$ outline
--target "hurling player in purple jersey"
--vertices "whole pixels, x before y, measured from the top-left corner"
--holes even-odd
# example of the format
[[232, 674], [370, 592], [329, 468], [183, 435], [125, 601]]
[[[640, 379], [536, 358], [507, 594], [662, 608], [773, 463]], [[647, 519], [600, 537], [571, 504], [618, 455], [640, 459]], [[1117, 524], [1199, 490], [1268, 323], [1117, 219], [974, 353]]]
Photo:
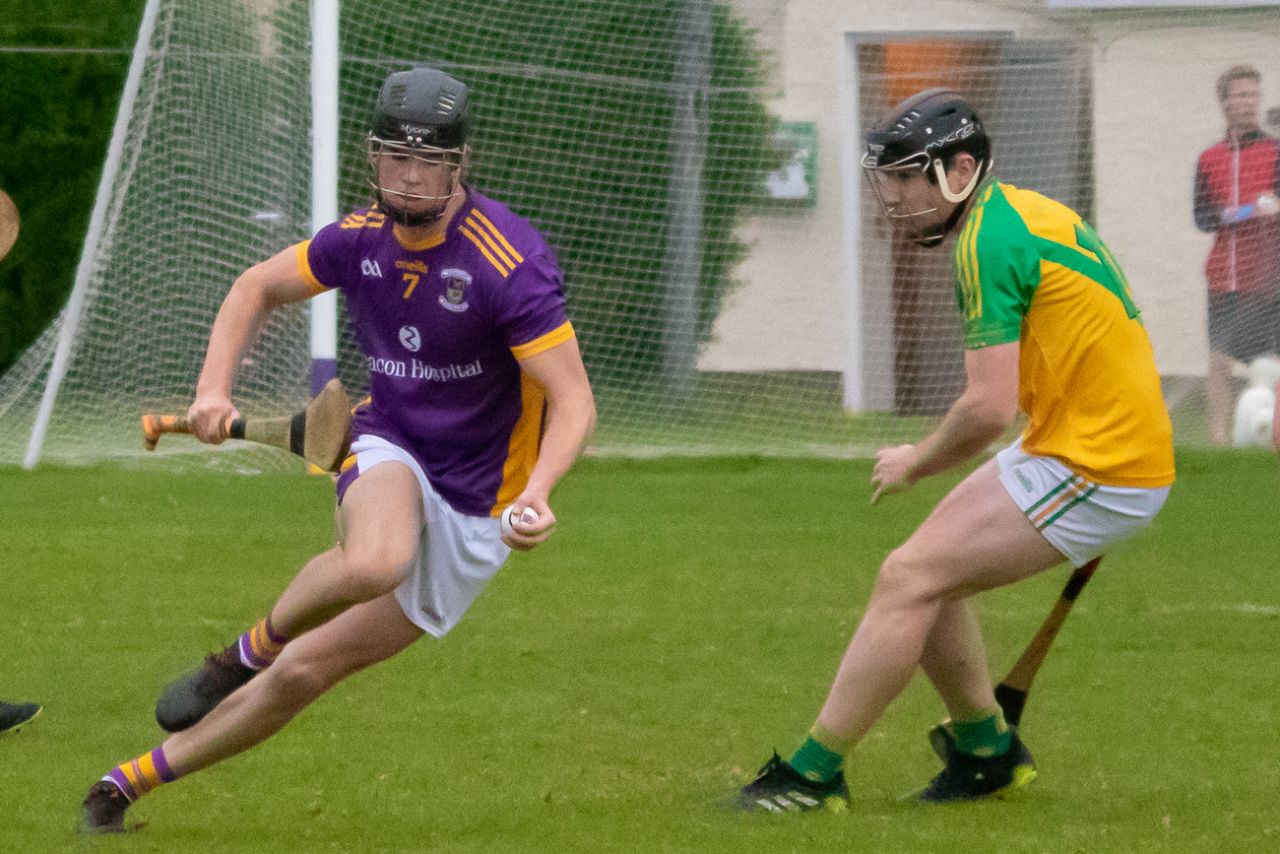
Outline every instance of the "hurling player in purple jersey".
[[[238, 365], [275, 307], [340, 287], [370, 370], [371, 397], [356, 409], [351, 453], [337, 482], [340, 543], [304, 565], [265, 617], [232, 644], [165, 689], [156, 707], [157, 722], [171, 734], [159, 747], [117, 766], [91, 787], [83, 805], [85, 831], [121, 832], [127, 806], [153, 788], [242, 752], [275, 734], [299, 711], [348, 675], [397, 654], [427, 633], [440, 638], [457, 623], [513, 549], [529, 550], [550, 536], [557, 518], [548, 503], [551, 490], [572, 464], [595, 423], [594, 400], [564, 303], [561, 271], [543, 239], [526, 221], [466, 185], [468, 87], [438, 69], [418, 68], [390, 75], [380, 90], [367, 152], [376, 202], [246, 271], [233, 285], [214, 323], [204, 366], [188, 416], [202, 442], [219, 443], [225, 418], [238, 415], [230, 397]], [[536, 511], [536, 522], [517, 521], [511, 534], [501, 534], [498, 516], [506, 506]]]

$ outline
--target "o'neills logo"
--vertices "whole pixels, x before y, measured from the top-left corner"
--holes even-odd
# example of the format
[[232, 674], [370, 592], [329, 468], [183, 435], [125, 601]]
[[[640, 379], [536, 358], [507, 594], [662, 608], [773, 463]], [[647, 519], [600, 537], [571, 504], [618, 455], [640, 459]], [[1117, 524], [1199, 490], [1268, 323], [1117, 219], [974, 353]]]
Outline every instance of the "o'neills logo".
[[464, 364], [454, 364], [440, 367], [426, 364], [416, 359], [405, 360], [368, 357], [368, 368], [371, 373], [392, 377], [435, 382], [447, 382], [481, 375], [483, 371], [480, 359]]

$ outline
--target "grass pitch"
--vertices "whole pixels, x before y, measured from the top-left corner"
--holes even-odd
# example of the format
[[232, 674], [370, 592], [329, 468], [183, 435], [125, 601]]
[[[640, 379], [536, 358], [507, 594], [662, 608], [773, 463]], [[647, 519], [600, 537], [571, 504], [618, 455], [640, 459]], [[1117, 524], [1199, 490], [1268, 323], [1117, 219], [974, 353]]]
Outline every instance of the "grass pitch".
[[[869, 508], [867, 462], [587, 460], [554, 496], [561, 529], [547, 546], [513, 559], [461, 626], [442, 643], [429, 640], [338, 687], [266, 745], [147, 797], [129, 812], [145, 829], [121, 838], [82, 839], [74, 831], [84, 790], [113, 765], [161, 741], [150, 710], [161, 685], [259, 618], [299, 564], [332, 541], [331, 490], [326, 479], [284, 475], [175, 474], [111, 468], [0, 472], [5, 582], [1, 699], [42, 701], [46, 713], [22, 732], [1, 739], [2, 851], [383, 852], [749, 852], [753, 851], [1256, 852], [1278, 847], [1275, 681], [1280, 591], [1276, 578], [1278, 461], [1267, 454], [1205, 452], [1180, 455], [1180, 482], [1152, 530], [1111, 554], [1076, 606], [1031, 694], [1023, 732], [1040, 765], [1040, 779], [1022, 796], [1000, 803], [925, 809], [897, 801], [936, 772], [923, 732], [942, 712], [922, 680], [917, 680], [855, 753], [848, 772], [856, 803], [845, 815], [742, 816], [715, 806], [777, 748], [785, 754], [807, 732], [866, 598], [880, 558], [909, 532], [954, 479], [941, 479]], [[979, 599], [994, 671], [1002, 675], [1043, 619], [1067, 575], [1066, 567]]]

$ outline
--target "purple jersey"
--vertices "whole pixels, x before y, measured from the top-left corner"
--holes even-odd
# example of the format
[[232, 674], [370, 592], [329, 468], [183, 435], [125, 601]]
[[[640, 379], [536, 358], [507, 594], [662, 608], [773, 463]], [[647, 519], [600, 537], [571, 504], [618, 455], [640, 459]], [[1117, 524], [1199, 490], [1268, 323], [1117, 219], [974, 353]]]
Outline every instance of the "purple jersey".
[[433, 487], [457, 512], [473, 515], [496, 515], [523, 490], [538, 455], [545, 397], [540, 387], [522, 374], [516, 360], [539, 353], [575, 337], [565, 313], [561, 270], [544, 240], [529, 223], [498, 203], [469, 188], [467, 201], [451, 221], [444, 236], [406, 245], [386, 215], [374, 208], [355, 212], [323, 229], [298, 247], [299, 270], [317, 291], [341, 287], [351, 323], [368, 362], [371, 399], [357, 407], [354, 434], [376, 434], [408, 450], [419, 460]]

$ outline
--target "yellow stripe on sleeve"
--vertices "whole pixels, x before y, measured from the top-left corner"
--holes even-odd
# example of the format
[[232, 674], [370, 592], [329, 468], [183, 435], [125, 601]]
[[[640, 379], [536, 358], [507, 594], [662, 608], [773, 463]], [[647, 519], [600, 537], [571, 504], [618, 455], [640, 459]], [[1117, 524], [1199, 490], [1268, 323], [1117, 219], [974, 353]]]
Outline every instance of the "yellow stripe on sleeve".
[[977, 246], [983, 216], [984, 208], [978, 208], [974, 213], [972, 221], [973, 229], [971, 236], [965, 241], [964, 248], [967, 258], [967, 266], [969, 274], [969, 281], [968, 285], [971, 295], [969, 310], [969, 318], [981, 318], [983, 312], [981, 282], [981, 274]]
[[485, 229], [476, 219], [469, 217], [466, 222], [485, 242], [496, 256], [507, 266], [513, 270], [518, 265], [511, 258], [493, 238], [490, 232]]
[[507, 240], [491, 221], [481, 212], [477, 209], [473, 209], [472, 214], [480, 221], [487, 226], [488, 229], [506, 249], [510, 256], [514, 258], [517, 264], [522, 263], [524, 258]]
[[575, 333], [570, 322], [566, 321], [563, 325], [527, 343], [512, 347], [511, 351], [517, 360], [521, 360], [545, 351], [574, 338]]
[[972, 217], [970, 217], [960, 233], [953, 251], [955, 278], [963, 300], [961, 308], [967, 308], [968, 292], [969, 283], [968, 279], [967, 260], [963, 250], [970, 232], [972, 224]]
[[314, 295], [326, 292], [331, 289], [317, 279], [310, 266], [307, 254], [310, 240], [306, 240], [297, 244], [296, 255], [298, 269], [299, 273]]
[[508, 269], [492, 255], [482, 240], [468, 228], [465, 222], [459, 229], [468, 239], [475, 244], [480, 251], [498, 271], [504, 278], [510, 275], [511, 270]]

